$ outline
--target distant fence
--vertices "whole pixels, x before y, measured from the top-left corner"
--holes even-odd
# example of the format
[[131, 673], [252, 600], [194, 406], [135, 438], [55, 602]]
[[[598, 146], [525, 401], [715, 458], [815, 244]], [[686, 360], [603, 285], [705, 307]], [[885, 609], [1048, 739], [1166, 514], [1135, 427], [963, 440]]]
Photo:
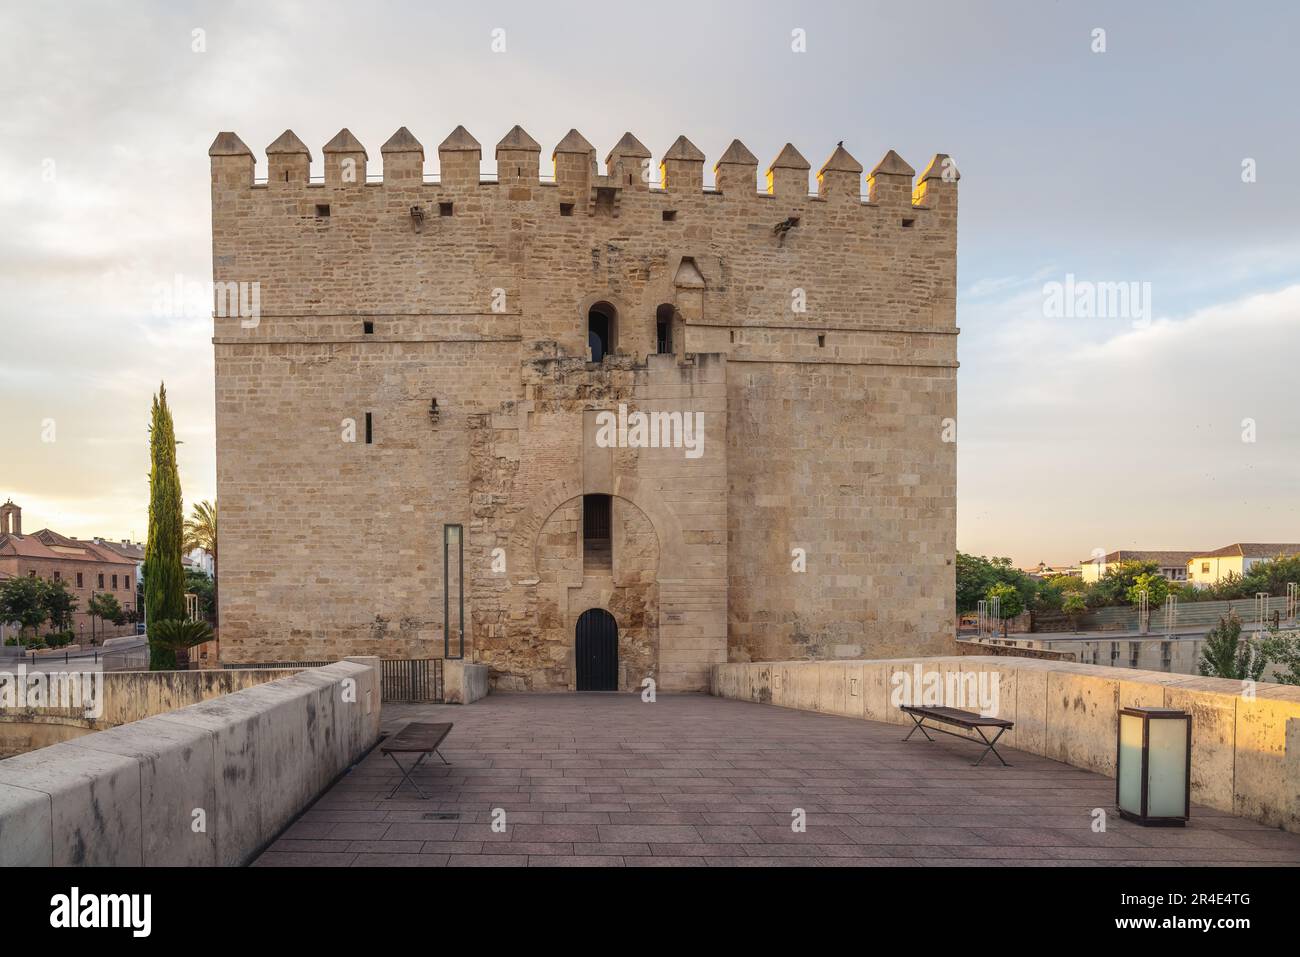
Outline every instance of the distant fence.
[[119, 651], [107, 651], [96, 656], [102, 665], [104, 671], [112, 672], [146, 670], [149, 668], [150, 656], [148, 646]]
[[[381, 676], [382, 700], [386, 702], [428, 702], [439, 703], [445, 700], [443, 658], [424, 658], [420, 659], [381, 659]], [[308, 668], [322, 667], [334, 663], [328, 660], [286, 661], [242, 663], [223, 663], [223, 669]]]
[[[1176, 629], [1207, 629], [1216, 625], [1220, 619], [1233, 611], [1247, 628], [1253, 627], [1257, 619], [1255, 598], [1249, 597], [1231, 600], [1195, 602], [1178, 601]], [[1098, 609], [1080, 618], [1080, 627], [1085, 630], [1124, 631], [1138, 631], [1137, 606], [1110, 606]], [[1287, 618], [1287, 598], [1282, 595], [1268, 598], [1266, 616], [1270, 619], [1275, 611], [1283, 627], [1291, 623]], [[1159, 632], [1165, 629], [1164, 605], [1150, 607], [1148, 626], [1150, 631]]]

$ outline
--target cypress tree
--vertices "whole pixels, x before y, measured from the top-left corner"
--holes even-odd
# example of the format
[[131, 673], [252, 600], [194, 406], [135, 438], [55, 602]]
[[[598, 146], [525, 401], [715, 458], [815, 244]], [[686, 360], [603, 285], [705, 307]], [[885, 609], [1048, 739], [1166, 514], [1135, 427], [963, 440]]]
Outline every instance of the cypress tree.
[[[145, 596], [149, 625], [169, 619], [180, 620], [185, 618], [185, 583], [182, 559], [183, 527], [184, 523], [181, 490], [176, 461], [176, 442], [173, 422], [166, 398], [165, 385], [160, 385], [159, 393], [153, 399], [150, 433], [150, 495], [145, 563]], [[175, 649], [150, 641], [150, 670], [167, 670], [176, 668]]]

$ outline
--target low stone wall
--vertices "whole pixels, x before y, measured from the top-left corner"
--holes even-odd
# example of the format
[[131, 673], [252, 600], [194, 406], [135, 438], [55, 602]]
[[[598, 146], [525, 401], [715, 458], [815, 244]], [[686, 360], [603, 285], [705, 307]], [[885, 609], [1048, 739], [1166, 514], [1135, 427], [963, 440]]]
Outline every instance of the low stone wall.
[[489, 666], [457, 660], [445, 660], [444, 665], [444, 702], [448, 704], [468, 704], [485, 697], [489, 692]]
[[1023, 642], [1016, 639], [990, 638], [979, 639], [959, 637], [955, 643], [955, 653], [960, 655], [1022, 657], [1074, 662], [1078, 660], [1075, 652], [1053, 649], [1042, 649], [1025, 646]]
[[[1193, 714], [1192, 789], [1192, 801], [1300, 833], [1300, 687], [1260, 683], [1247, 698], [1240, 682], [1035, 659], [984, 656], [845, 662], [765, 662], [716, 665], [711, 678], [713, 695], [903, 725], [912, 723], [891, 701], [891, 691], [902, 686], [919, 664], [923, 673], [937, 673], [944, 687], [964, 674], [990, 683], [997, 675], [997, 715], [1017, 723], [1002, 740], [1011, 747], [1114, 777], [1118, 709], [1133, 706], [1177, 707]], [[970, 703], [946, 700], [946, 704], [978, 709]]]
[[[87, 726], [94, 730], [102, 730], [137, 721], [295, 674], [303, 669], [281, 669], [103, 672], [103, 710], [101, 715], [90, 720]], [[19, 720], [24, 712], [51, 715], [60, 714], [63, 709], [46, 707], [38, 709], [0, 709], [0, 715], [11, 716]], [[73, 709], [78, 716], [83, 712]]]
[[381, 684], [378, 658], [355, 658], [296, 674], [0, 762], [0, 865], [195, 866], [245, 864], [338, 776], [375, 744], [379, 737]]

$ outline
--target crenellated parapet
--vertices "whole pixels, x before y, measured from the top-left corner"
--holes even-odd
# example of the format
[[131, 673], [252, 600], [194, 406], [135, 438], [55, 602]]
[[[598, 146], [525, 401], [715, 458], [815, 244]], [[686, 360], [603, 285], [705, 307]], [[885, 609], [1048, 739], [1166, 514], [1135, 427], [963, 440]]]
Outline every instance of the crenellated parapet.
[[768, 194], [782, 199], [801, 199], [807, 196], [808, 188], [808, 173], [811, 167], [809, 163], [791, 143], [786, 143], [778, 155], [768, 167], [766, 177]]
[[563, 189], [579, 190], [584, 196], [598, 175], [598, 168], [595, 148], [575, 129], [571, 129], [561, 141], [557, 144], [552, 153], [555, 181]]
[[504, 185], [533, 185], [539, 182], [539, 159], [541, 147], [531, 136], [516, 124], [497, 145], [495, 154], [498, 170], [498, 181]]
[[841, 141], [819, 171], [817, 175], [819, 198], [830, 201], [860, 201], [863, 166], [845, 150]]
[[479, 143], [462, 125], [458, 125], [452, 132], [438, 147], [442, 185], [451, 187], [477, 185], [480, 181], [481, 147]]
[[706, 156], [685, 136], [680, 136], [663, 156], [660, 167], [661, 173], [661, 180], [665, 189], [671, 192], [699, 192], [703, 190], [703, 168]]
[[[406, 127], [400, 127], [381, 148], [384, 186], [431, 186], [446, 192], [476, 188], [556, 186], [563, 204], [585, 211], [597, 209], [596, 192], [613, 190], [612, 209], [620, 209], [619, 192], [658, 193], [676, 196], [707, 194], [724, 202], [772, 199], [795, 205], [817, 202], [878, 207], [882, 210], [955, 210], [958, 173], [949, 155], [937, 153], [920, 176], [895, 150], [889, 150], [864, 179], [862, 164], [839, 142], [817, 171], [814, 188], [810, 191], [811, 164], [792, 143], [787, 143], [767, 167], [765, 189], [757, 186], [758, 158], [739, 140], [733, 140], [714, 165], [715, 187], [704, 187], [705, 154], [684, 135], [677, 138], [659, 160], [657, 183], [651, 177], [651, 151], [631, 132], [624, 133], [605, 158], [605, 175], [600, 174], [596, 149], [576, 128], [569, 131], [551, 151], [553, 176], [544, 176], [540, 169], [541, 145], [518, 124], [495, 145], [496, 177], [483, 174], [481, 143], [463, 126], [458, 126], [438, 145], [439, 176], [426, 176], [424, 147]], [[267, 147], [266, 188], [279, 191], [321, 184], [311, 176], [312, 152], [290, 129]], [[368, 152], [346, 127], [323, 147], [325, 187], [338, 188], [367, 185]], [[235, 133], [219, 133], [209, 150], [214, 185], [226, 190], [255, 187], [253, 154]], [[511, 189], [508, 199], [528, 200], [538, 195], [533, 189]]]
[[385, 184], [413, 183], [417, 184], [423, 182], [423, 164], [424, 154], [423, 147], [404, 125], [397, 130], [381, 148], [384, 167], [383, 175]]
[[895, 152], [891, 149], [872, 170], [868, 177], [868, 192], [869, 200], [872, 204], [884, 207], [903, 207], [911, 205], [912, 180], [915, 170]]
[[273, 189], [284, 189], [304, 186], [309, 182], [310, 174], [311, 154], [305, 144], [290, 130], [285, 130], [283, 134], [266, 148], [268, 160], [268, 186]]
[[368, 155], [364, 147], [351, 133], [348, 129], [344, 128], [328, 143], [324, 146], [322, 151], [325, 157], [325, 181], [327, 186], [341, 186], [364, 185], [366, 181], [366, 167]]
[[758, 159], [739, 139], [735, 138], [714, 166], [716, 188], [725, 196], [732, 195], [743, 198], [756, 195], [755, 188], [758, 163]]

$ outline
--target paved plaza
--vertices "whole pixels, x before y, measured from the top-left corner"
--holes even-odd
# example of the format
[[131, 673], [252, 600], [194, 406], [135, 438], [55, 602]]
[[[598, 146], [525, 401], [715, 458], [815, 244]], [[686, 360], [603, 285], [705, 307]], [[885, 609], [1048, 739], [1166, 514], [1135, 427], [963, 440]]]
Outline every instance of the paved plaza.
[[[442, 750], [451, 765], [426, 764], [414, 777], [431, 799], [421, 801], [407, 784], [390, 800], [386, 798], [401, 776], [390, 759], [375, 750], [317, 801], [254, 864], [341, 866], [612, 866], [845, 865], [854, 866], [1013, 865], [1300, 865], [1300, 837], [1194, 804], [1188, 828], [1143, 828], [1123, 821], [1114, 810], [1114, 780], [1034, 755], [1003, 748], [1009, 768], [991, 758], [972, 768], [978, 747], [947, 738], [903, 741], [905, 727], [696, 695], [660, 695], [654, 704], [628, 694], [495, 694], [468, 706], [384, 704], [384, 731], [390, 734], [412, 720], [455, 722]], [[1092, 830], [1095, 807], [1107, 811], [1104, 834]], [[806, 813], [806, 831], [791, 828], [795, 808]], [[491, 821], [503, 811], [506, 829], [494, 832]]]

